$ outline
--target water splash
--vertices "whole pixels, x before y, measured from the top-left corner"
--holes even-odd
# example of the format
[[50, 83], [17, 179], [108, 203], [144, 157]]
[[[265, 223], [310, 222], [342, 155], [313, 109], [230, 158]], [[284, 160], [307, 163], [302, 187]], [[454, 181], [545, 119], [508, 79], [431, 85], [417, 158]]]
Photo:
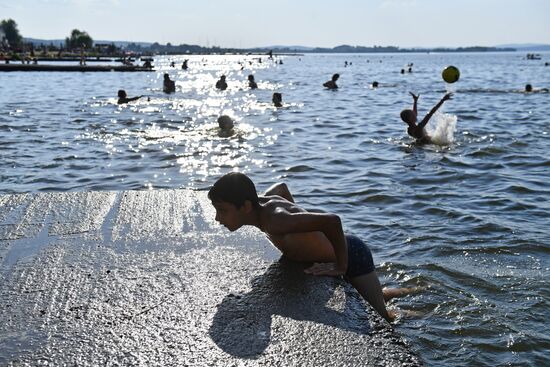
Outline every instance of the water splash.
[[457, 116], [450, 114], [445, 114], [437, 112], [433, 117], [431, 122], [426, 126], [426, 130], [430, 136], [433, 143], [439, 145], [451, 145], [454, 141], [454, 133], [456, 130]]

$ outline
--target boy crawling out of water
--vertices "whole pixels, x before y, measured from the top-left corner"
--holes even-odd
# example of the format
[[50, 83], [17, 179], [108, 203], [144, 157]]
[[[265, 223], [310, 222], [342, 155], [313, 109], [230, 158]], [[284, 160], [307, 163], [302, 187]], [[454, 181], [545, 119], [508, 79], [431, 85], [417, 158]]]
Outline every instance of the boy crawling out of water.
[[450, 100], [453, 94], [449, 93], [445, 94], [442, 99], [438, 102], [422, 120], [419, 124], [416, 124], [417, 120], [417, 104], [419, 96], [409, 92], [413, 99], [413, 109], [405, 109], [400, 113], [401, 118], [404, 122], [408, 124], [407, 132], [411, 136], [415, 138], [417, 143], [426, 144], [432, 142], [430, 136], [426, 133], [425, 127], [433, 115], [442, 105], [445, 101]]
[[392, 289], [382, 289], [375, 268], [371, 252], [365, 243], [356, 236], [344, 234], [340, 218], [334, 214], [308, 212], [294, 203], [294, 199], [285, 183], [276, 184], [269, 188], [263, 196], [258, 196], [254, 184], [249, 177], [241, 173], [231, 172], [218, 179], [209, 191], [208, 196], [216, 210], [216, 220], [232, 232], [244, 225], [253, 225], [266, 234], [269, 240], [290, 260], [301, 262], [313, 262], [314, 265], [304, 271], [312, 275], [343, 276], [379, 314], [389, 322], [396, 316], [387, 310], [385, 301], [411, 292], [408, 288]]

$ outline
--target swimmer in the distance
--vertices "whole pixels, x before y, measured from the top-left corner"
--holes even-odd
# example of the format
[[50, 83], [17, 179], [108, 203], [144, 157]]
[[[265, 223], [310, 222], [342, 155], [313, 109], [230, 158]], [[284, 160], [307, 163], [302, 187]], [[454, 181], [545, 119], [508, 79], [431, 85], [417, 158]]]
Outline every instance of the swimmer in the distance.
[[550, 91], [548, 88], [534, 89], [533, 88], [531, 84], [526, 84], [525, 86], [525, 90], [523, 90], [527, 93], [534, 93], [541, 92], [546, 93]]
[[282, 102], [282, 94], [277, 92], [275, 92], [272, 97], [272, 101], [275, 107], [283, 107]]
[[338, 85], [336, 83], [336, 82], [339, 78], [339, 74], [334, 74], [331, 79], [323, 84], [323, 86], [329, 89], [337, 89], [338, 87]]
[[129, 102], [137, 100], [142, 97], [141, 95], [139, 96], [128, 98], [127, 95], [126, 91], [121, 89], [121, 90], [118, 91], [118, 99], [119, 97], [117, 104], [125, 104]]

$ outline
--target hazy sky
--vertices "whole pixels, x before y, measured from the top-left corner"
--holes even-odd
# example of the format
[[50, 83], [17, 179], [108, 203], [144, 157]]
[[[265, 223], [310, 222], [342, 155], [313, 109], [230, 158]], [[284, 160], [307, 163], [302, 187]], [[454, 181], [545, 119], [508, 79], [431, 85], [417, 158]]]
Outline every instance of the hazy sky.
[[178, 44], [182, 43], [228, 47], [248, 47], [278, 45], [295, 45], [332, 47], [343, 44], [370, 46], [375, 45], [390, 45], [402, 47], [467, 46], [490, 46], [509, 43], [550, 43], [550, 0], [331, 0], [193, 0], [0, 0], [0, 19], [12, 18], [16, 21], [23, 36], [46, 39], [63, 39], [75, 28], [86, 31], [96, 40], [141, 41]]

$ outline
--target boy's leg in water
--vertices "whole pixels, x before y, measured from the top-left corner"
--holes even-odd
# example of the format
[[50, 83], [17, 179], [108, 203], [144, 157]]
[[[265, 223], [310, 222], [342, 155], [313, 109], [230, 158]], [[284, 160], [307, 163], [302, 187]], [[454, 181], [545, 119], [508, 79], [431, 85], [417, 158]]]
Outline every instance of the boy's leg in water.
[[385, 299], [376, 271], [369, 272], [370, 273], [348, 279], [351, 284], [372, 307], [387, 321], [390, 322], [394, 320], [395, 316], [394, 312], [389, 312], [386, 308]]
[[386, 302], [394, 298], [401, 297], [414, 293], [416, 293], [422, 290], [424, 288], [419, 287], [403, 288], [388, 288], [386, 287], [382, 289], [383, 295]]

